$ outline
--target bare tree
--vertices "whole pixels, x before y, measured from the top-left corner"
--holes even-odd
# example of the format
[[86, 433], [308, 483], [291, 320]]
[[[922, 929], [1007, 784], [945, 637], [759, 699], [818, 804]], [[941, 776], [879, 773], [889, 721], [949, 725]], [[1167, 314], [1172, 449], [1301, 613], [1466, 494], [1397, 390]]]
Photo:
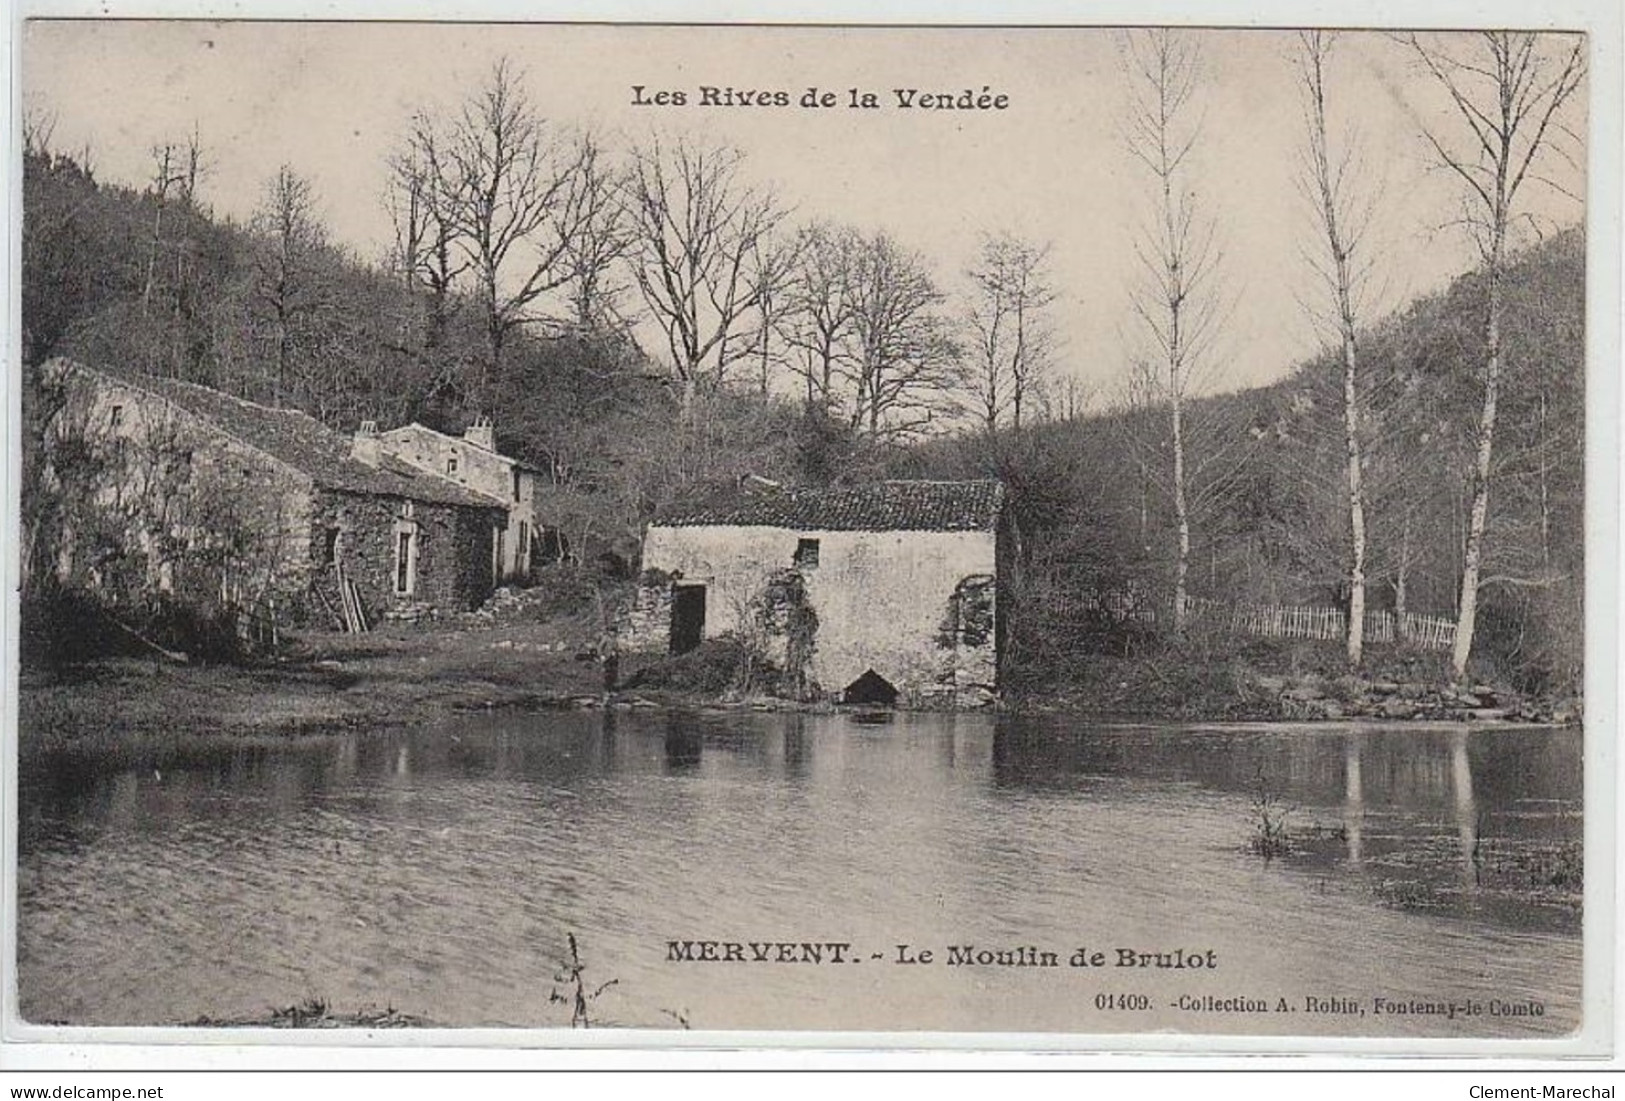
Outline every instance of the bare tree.
[[627, 326], [620, 308], [620, 299], [628, 288], [614, 279], [617, 266], [633, 243], [623, 196], [623, 183], [599, 137], [587, 132], [579, 138], [575, 172], [572, 178], [570, 204], [576, 215], [575, 233], [568, 239], [562, 260], [574, 323], [583, 332], [619, 332]]
[[55, 112], [33, 105], [24, 108], [21, 127], [23, 140], [23, 149], [25, 157], [48, 157], [52, 155], [52, 142], [58, 119]]
[[51, 147], [56, 116], [32, 111], [24, 120], [23, 194], [26, 213], [21, 225], [21, 328], [23, 363], [34, 366], [50, 357], [77, 326], [97, 311], [107, 298], [104, 274], [110, 266], [112, 253], [104, 246], [116, 238], [98, 220], [97, 183], [76, 159], [61, 154]]
[[170, 143], [152, 146], [153, 173], [148, 189], [154, 205], [153, 227], [148, 244], [148, 253], [140, 299], [140, 313], [143, 318], [148, 316], [160, 251], [163, 243], [163, 219], [172, 193], [179, 183], [178, 167], [175, 146]]
[[447, 140], [430, 117], [419, 111], [399, 149], [390, 157], [384, 201], [395, 232], [390, 264], [405, 286], [404, 313], [392, 349], [417, 363], [422, 376], [414, 403], [429, 403], [462, 393], [459, 357], [448, 346], [448, 333], [459, 309], [458, 284], [472, 264], [458, 242], [459, 231], [452, 215], [456, 205], [456, 180], [444, 151]]
[[795, 268], [795, 251], [801, 240], [771, 236], [758, 243], [756, 255], [752, 263], [752, 291], [757, 321], [752, 357], [757, 364], [756, 380], [760, 394], [765, 397], [771, 391], [771, 380], [776, 368], [787, 360], [781, 334], [783, 314], [790, 308], [791, 298], [787, 288]]
[[635, 242], [629, 254], [636, 282], [648, 309], [665, 334], [686, 413], [693, 410], [695, 395], [701, 384], [720, 384], [732, 363], [751, 354], [759, 322], [762, 287], [757, 267], [762, 247], [783, 216], [772, 193], [749, 186], [740, 173], [742, 155], [735, 149], [699, 146], [683, 138], [670, 143], [657, 138], [635, 152], [625, 191]]
[[855, 390], [851, 424], [873, 436], [906, 437], [927, 429], [946, 412], [962, 380], [960, 358], [939, 308], [944, 297], [929, 274], [923, 256], [902, 248], [883, 232], [861, 243], [853, 269], [852, 355], [842, 370]]
[[505, 58], [497, 62], [483, 87], [466, 104], [449, 128], [440, 157], [440, 186], [447, 220], [474, 273], [477, 298], [482, 308], [487, 345], [480, 390], [481, 400], [489, 400], [490, 384], [500, 375], [505, 342], [514, 331], [536, 320], [537, 300], [567, 283], [574, 272], [567, 260], [583, 215], [576, 185], [585, 152], [581, 143], [562, 139], [539, 114], [522, 87], [522, 77]]
[[443, 149], [445, 141], [427, 116], [418, 114], [401, 150], [390, 158], [386, 201], [395, 230], [394, 265], [410, 291], [427, 295], [428, 323], [424, 343], [429, 350], [440, 346], [453, 309], [452, 294], [457, 280], [471, 265], [457, 243], [458, 230], [453, 217], [457, 182], [448, 170]]
[[1046, 419], [1053, 421], [1072, 422], [1081, 420], [1093, 405], [1098, 395], [1098, 386], [1075, 375], [1067, 375], [1045, 389], [1043, 396], [1043, 411]]
[[326, 243], [326, 234], [316, 215], [311, 182], [285, 164], [267, 185], [264, 198], [251, 223], [260, 240], [255, 259], [253, 298], [265, 312], [269, 323], [274, 365], [270, 388], [272, 403], [279, 406], [289, 397], [300, 339], [308, 321], [320, 306], [316, 272], [320, 253]]
[[791, 367], [804, 383], [807, 403], [829, 411], [836, 406], [839, 369], [847, 360], [855, 313], [854, 264], [860, 238], [852, 229], [818, 222], [800, 229], [793, 252], [794, 260], [784, 291], [784, 305], [779, 314], [779, 331], [792, 352]]
[[1145, 386], [1168, 410], [1175, 547], [1173, 624], [1177, 633], [1186, 625], [1191, 535], [1186, 410], [1195, 382], [1210, 363], [1222, 311], [1213, 283], [1220, 260], [1213, 219], [1202, 214], [1190, 176], [1190, 156], [1202, 133], [1195, 101], [1201, 74], [1201, 60], [1195, 40], [1187, 33], [1162, 28], [1131, 33], [1126, 40], [1123, 63], [1130, 89], [1126, 128], [1127, 151], [1150, 173], [1154, 185], [1153, 212], [1142, 228], [1136, 246], [1142, 277], [1132, 291], [1132, 306], [1149, 349], [1142, 365]]
[[1019, 431], [1024, 409], [1037, 397], [1053, 360], [1054, 334], [1044, 310], [1056, 299], [1047, 268], [1050, 246], [1027, 241], [1007, 232], [983, 236], [977, 259], [968, 273], [974, 293], [966, 318], [975, 360], [967, 375], [975, 411], [991, 435], [1005, 418]]
[[150, 147], [153, 169], [147, 192], [154, 202], [154, 219], [140, 301], [140, 311], [143, 318], [148, 316], [155, 284], [159, 257], [164, 248], [164, 219], [171, 202], [190, 207], [195, 201], [197, 185], [205, 170], [200, 136], [196, 127], [186, 143], [164, 142]]
[[1328, 31], [1301, 31], [1295, 61], [1304, 101], [1307, 136], [1305, 169], [1300, 182], [1313, 207], [1319, 239], [1309, 261], [1330, 299], [1330, 310], [1319, 309], [1316, 315], [1329, 319], [1339, 344], [1342, 367], [1342, 400], [1346, 480], [1344, 494], [1349, 523], [1348, 598], [1346, 653], [1350, 666], [1359, 666], [1363, 654], [1367, 577], [1366, 503], [1362, 438], [1364, 414], [1357, 335], [1362, 294], [1370, 269], [1363, 245], [1373, 216], [1370, 199], [1357, 190], [1358, 143], [1351, 137], [1340, 151], [1334, 151], [1328, 129], [1328, 101], [1326, 71], [1336, 37]]
[[1458, 46], [1452, 38], [1411, 34], [1404, 39], [1417, 60], [1448, 97], [1460, 127], [1454, 135], [1424, 124], [1422, 134], [1439, 164], [1462, 184], [1463, 209], [1461, 223], [1472, 237], [1483, 263], [1486, 297], [1483, 337], [1482, 395], [1472, 476], [1472, 502], [1465, 542], [1453, 661], [1455, 677], [1465, 679], [1475, 630], [1496, 429], [1497, 405], [1503, 370], [1501, 330], [1509, 238], [1517, 215], [1517, 200], [1526, 181], [1545, 179], [1534, 172], [1548, 153], [1566, 158], [1560, 139], [1566, 132], [1560, 115], [1585, 81], [1584, 38], [1548, 36], [1528, 32], [1494, 31], [1475, 35], [1472, 47]]

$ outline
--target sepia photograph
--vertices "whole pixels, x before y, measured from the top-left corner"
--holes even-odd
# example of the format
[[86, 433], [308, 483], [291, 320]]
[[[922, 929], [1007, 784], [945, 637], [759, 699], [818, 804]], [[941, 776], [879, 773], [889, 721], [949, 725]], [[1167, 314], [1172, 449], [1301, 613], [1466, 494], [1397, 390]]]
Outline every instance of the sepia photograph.
[[354, 1044], [491, 1031], [503, 1042], [730, 1034], [990, 1037], [1020, 1034], [1090, 1050], [1160, 1043], [1503, 1044], [1531, 1054], [1604, 1052], [1613, 1033], [1611, 924], [1613, 777], [1594, 768], [1613, 702], [1596, 698], [1599, 613], [1587, 598], [1587, 540], [1616, 522], [1586, 457], [1610, 456], [1618, 413], [1598, 415], [1587, 267], [1619, 246], [1589, 181], [1596, 34], [1571, 29], [214, 21], [37, 17], [20, 24], [20, 366], [16, 373], [13, 824], [6, 1029], [12, 1037], [285, 1037], [335, 1029]]

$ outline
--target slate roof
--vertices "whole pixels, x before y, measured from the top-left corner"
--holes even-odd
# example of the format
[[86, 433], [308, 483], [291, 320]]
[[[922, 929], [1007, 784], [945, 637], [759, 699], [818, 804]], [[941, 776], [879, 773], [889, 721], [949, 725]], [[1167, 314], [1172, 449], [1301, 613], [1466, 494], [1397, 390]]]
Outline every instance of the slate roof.
[[331, 429], [303, 412], [256, 404], [200, 385], [151, 376], [130, 374], [73, 363], [71, 367], [111, 383], [152, 394], [205, 421], [223, 433], [274, 458], [310, 477], [317, 485], [344, 492], [405, 498], [428, 503], [485, 508], [507, 508], [505, 503], [386, 456], [376, 468], [351, 458], [351, 437]]
[[1004, 496], [1004, 486], [998, 481], [886, 481], [855, 487], [766, 491], [739, 500], [686, 510], [658, 521], [656, 526], [765, 526], [810, 531], [991, 531], [996, 527]]

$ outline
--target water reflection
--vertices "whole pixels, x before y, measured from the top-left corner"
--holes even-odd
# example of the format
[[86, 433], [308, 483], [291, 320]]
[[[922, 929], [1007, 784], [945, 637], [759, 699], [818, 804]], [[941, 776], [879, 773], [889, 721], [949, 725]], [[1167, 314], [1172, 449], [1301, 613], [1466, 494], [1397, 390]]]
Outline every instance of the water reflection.
[[[1578, 883], [1551, 855], [1579, 842], [1579, 735], [1575, 732], [1486, 730], [1105, 728], [1062, 718], [904, 716], [878, 727], [838, 716], [602, 713], [466, 716], [433, 728], [247, 745], [224, 738], [144, 757], [31, 759], [23, 769], [18, 960], [26, 1015], [100, 1023], [157, 1023], [294, 1002], [314, 992], [355, 1005], [383, 999], [447, 1024], [553, 1024], [544, 989], [572, 930], [603, 977], [617, 977], [620, 1022], [660, 1026], [686, 1007], [701, 1026], [1120, 1028], [1050, 985], [932, 976], [916, 989], [867, 988], [863, 1000], [824, 975], [765, 975], [742, 1004], [739, 984], [673, 972], [661, 954], [670, 936], [775, 936], [941, 943], [1209, 943], [1263, 992], [1370, 987], [1375, 968], [1386, 992], [1457, 990], [1538, 995], [1554, 1007], [1541, 1027], [1564, 1028], [1579, 1010]], [[1248, 852], [1253, 798], [1263, 783], [1291, 810], [1292, 850], [1269, 864]], [[174, 961], [154, 986], [149, 960]]]
[[[1470, 733], [1465, 729], [1451, 730], [1442, 735], [1443, 751], [1448, 757], [1448, 771], [1428, 766], [1429, 748], [1425, 739], [1414, 739], [1403, 767], [1387, 758], [1381, 762], [1381, 775], [1391, 783], [1399, 779], [1403, 801], [1421, 801], [1425, 806], [1439, 800], [1447, 791], [1454, 828], [1461, 890], [1470, 892], [1480, 885], [1480, 823], [1491, 808], [1481, 808], [1475, 798]], [[1344, 795], [1340, 822], [1346, 839], [1346, 857], [1351, 868], [1363, 863], [1366, 820], [1364, 764], [1371, 732], [1352, 729], [1343, 735]], [[1393, 788], [1380, 794], [1378, 802], [1392, 801], [1397, 795]], [[1527, 801], [1521, 794], [1516, 801]]]
[[1364, 731], [1352, 730], [1345, 735], [1344, 752], [1345, 791], [1343, 817], [1348, 846], [1347, 853], [1350, 865], [1357, 867], [1362, 861], [1365, 812], [1361, 761], [1364, 742]]
[[1229, 791], [1253, 791], [1260, 776], [1298, 800], [1320, 805], [1372, 803], [1460, 809], [1462, 798], [1472, 803], [1476, 778], [1485, 798], [1497, 806], [1517, 800], [1578, 799], [1580, 735], [1575, 731], [1484, 730], [1421, 728], [1298, 729], [1289, 738], [1274, 728], [1097, 727], [1065, 720], [1013, 718], [999, 719], [994, 734], [992, 777], [994, 785], [1036, 791], [1077, 789], [1107, 778], [1149, 778], [1190, 782]]
[[808, 774], [810, 761], [811, 747], [806, 731], [805, 717], [797, 715], [785, 724], [783, 735], [783, 751], [784, 769], [786, 778], [795, 781], [804, 780]]
[[1451, 753], [1451, 773], [1457, 831], [1460, 844], [1463, 889], [1470, 891], [1476, 886], [1477, 827], [1476, 810], [1473, 793], [1471, 766], [1467, 750], [1468, 736], [1465, 730], [1452, 732], [1450, 737]]
[[702, 756], [704, 739], [701, 730], [692, 722], [679, 715], [674, 714], [667, 717], [664, 738], [664, 749], [666, 766], [668, 773], [679, 774], [694, 771], [699, 767]]

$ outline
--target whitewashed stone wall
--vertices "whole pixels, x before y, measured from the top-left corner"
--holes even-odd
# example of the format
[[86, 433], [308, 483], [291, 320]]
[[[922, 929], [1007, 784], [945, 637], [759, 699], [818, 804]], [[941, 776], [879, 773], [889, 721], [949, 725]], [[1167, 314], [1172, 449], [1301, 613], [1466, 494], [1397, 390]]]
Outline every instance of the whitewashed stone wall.
[[[990, 628], [982, 645], [968, 646], [954, 637], [954, 591], [967, 579], [992, 577], [996, 570], [996, 538], [993, 532], [884, 531], [801, 531], [774, 527], [652, 526], [645, 538], [643, 566], [655, 583], [643, 586], [626, 624], [626, 644], [633, 649], [665, 649], [669, 640], [670, 614], [669, 578], [707, 586], [705, 637], [741, 631], [771, 572], [793, 566], [799, 539], [819, 540], [819, 565], [801, 570], [809, 601], [819, 620], [809, 673], [825, 695], [836, 696], [871, 667], [900, 690], [903, 702], [912, 706], [962, 706], [989, 700], [997, 685], [996, 638]], [[993, 587], [988, 585], [986, 613], [991, 626]]]

